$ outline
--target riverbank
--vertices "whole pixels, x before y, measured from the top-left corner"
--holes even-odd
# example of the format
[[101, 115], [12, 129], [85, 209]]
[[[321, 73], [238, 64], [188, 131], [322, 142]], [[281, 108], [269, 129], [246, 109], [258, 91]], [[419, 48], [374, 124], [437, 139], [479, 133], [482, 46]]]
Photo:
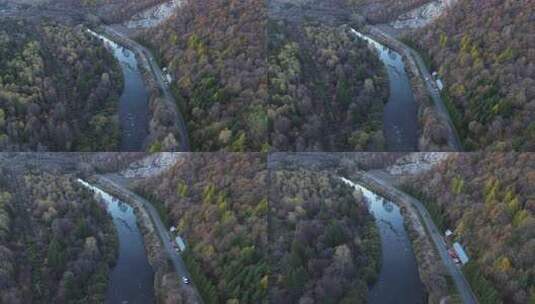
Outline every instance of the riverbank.
[[107, 37], [111, 40], [133, 52], [135, 55], [138, 67], [141, 73], [144, 84], [149, 94], [148, 100], [149, 112], [149, 117], [148, 134], [143, 143], [143, 150], [152, 152], [167, 151], [190, 151], [189, 143], [186, 125], [180, 113], [176, 104], [165, 86], [161, 83], [163, 80], [160, 72], [156, 70], [154, 59], [150, 55], [148, 51], [134, 41], [119, 33], [116, 29], [111, 26], [100, 26], [99, 33]]
[[120, 151], [139, 151], [143, 149], [144, 142], [148, 134], [148, 113], [149, 115], [148, 102], [149, 98], [145, 83], [143, 79], [139, 62], [135, 53], [129, 49], [119, 44], [105, 36], [96, 33], [88, 29], [89, 33], [105, 43], [106, 49], [112, 53], [121, 68], [121, 75], [124, 82], [123, 88], [120, 94], [118, 106], [118, 114], [120, 125]]
[[459, 143], [458, 137], [453, 125], [448, 122], [447, 113], [439, 113], [438, 96], [433, 95], [434, 88], [430, 85], [426, 84], [425, 80], [432, 81], [431, 77], [422, 72], [418, 63], [406, 45], [391, 37], [375, 26], [364, 26], [364, 32], [375, 40], [397, 52], [401, 55], [406, 67], [406, 71], [410, 81], [415, 101], [417, 105], [419, 129], [418, 147], [418, 151], [458, 151], [462, 149]]
[[412, 204], [401, 197], [393, 194], [373, 179], [367, 176], [367, 173], [359, 172], [353, 176], [355, 181], [357, 181], [372, 191], [393, 202], [398, 205], [403, 216], [404, 222], [417, 260], [418, 270], [421, 280], [428, 294], [428, 303], [438, 303], [450, 295], [448, 284], [447, 272], [441, 263], [436, 263], [441, 259], [427, 235], [426, 229], [421, 220], [419, 214]]
[[[98, 176], [93, 176], [88, 179], [92, 184], [97, 186], [104, 191], [112, 195], [129, 204], [133, 208], [139, 224], [140, 230], [143, 236], [146, 253], [150, 264], [154, 271], [154, 286], [156, 303], [167, 303], [170, 301], [173, 303], [198, 303], [193, 297], [192, 292], [184, 290], [181, 286], [178, 280], [178, 274], [174, 271], [168, 258], [162, 242], [159, 237], [156, 230], [155, 225], [144, 205], [136, 199], [126, 195], [114, 187], [105, 180]], [[188, 298], [184, 299], [185, 294]]]
[[419, 126], [417, 120], [417, 106], [415, 102], [412, 90], [403, 60], [401, 55], [393, 50], [386, 47], [370, 37], [350, 28], [349, 32], [366, 41], [370, 46], [374, 48], [381, 62], [388, 74], [389, 92], [388, 100], [384, 107], [382, 116], [383, 124], [382, 131], [384, 135], [387, 151], [417, 151], [418, 133]]
[[422, 304], [427, 303], [427, 293], [420, 278], [417, 260], [406, 223], [406, 218], [401, 207], [388, 200], [358, 183], [342, 178], [344, 182], [352, 186], [365, 200], [367, 206], [374, 218], [376, 225], [380, 231], [382, 252], [381, 262], [382, 266], [377, 281], [372, 285], [368, 297], [369, 304], [379, 304], [400, 302], [405, 303]]
[[[110, 304], [137, 301], [145, 303], [154, 303], [154, 272], [149, 262], [145, 251], [144, 240], [138, 222], [138, 218], [131, 206], [81, 179], [76, 180], [92, 192], [97, 200], [104, 205], [109, 215], [113, 218], [114, 230], [117, 234], [119, 243], [117, 260], [115, 264], [108, 275], [109, 283], [107, 284], [105, 302]], [[130, 265], [136, 265], [135, 269]]]

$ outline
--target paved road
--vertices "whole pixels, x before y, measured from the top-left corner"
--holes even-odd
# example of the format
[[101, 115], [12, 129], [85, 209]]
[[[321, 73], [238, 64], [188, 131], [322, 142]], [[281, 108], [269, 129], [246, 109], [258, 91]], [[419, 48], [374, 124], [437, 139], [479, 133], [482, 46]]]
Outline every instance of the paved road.
[[436, 110], [442, 121], [446, 123], [448, 127], [448, 142], [451, 148], [455, 151], [462, 151], [463, 149], [457, 132], [438, 89], [421, 56], [414, 50], [396, 38], [377, 27], [373, 26], [369, 26], [372, 33], [377, 33], [387, 38], [387, 39], [395, 41], [398, 46], [403, 48], [405, 55], [410, 55], [414, 60], [420, 73], [420, 75], [426, 86], [426, 88], [433, 101]]
[[[181, 278], [184, 276], [191, 278], [191, 277], [179, 253], [177, 253], [172, 245], [174, 242], [169, 233], [167, 228], [163, 223], [157, 211], [151, 203], [145, 199], [122, 186], [122, 185], [111, 179], [106, 176], [100, 175], [95, 176], [96, 186], [103, 189], [103, 190], [110, 189], [117, 193], [121, 194], [121, 199], [128, 201], [134, 201], [140, 203], [148, 213], [162, 243], [168, 257], [171, 261], [178, 276], [177, 280], [180, 280], [181, 285], [185, 285]], [[191, 288], [193, 288], [198, 300], [197, 304], [203, 302], [196, 288], [190, 283]]]
[[452, 143], [452, 147], [456, 151], [462, 151], [463, 149], [462, 145], [459, 138], [458, 134], [452, 121], [450, 117], [449, 112], [446, 107], [442, 99], [439, 91], [432, 77], [423, 60], [419, 54], [413, 49], [406, 46], [411, 54], [414, 58], [423, 77], [428, 91], [432, 99], [437, 110], [443, 121], [447, 122], [447, 123], [452, 131], [448, 133], [448, 142]]
[[191, 150], [189, 142], [187, 127], [184, 119], [178, 108], [175, 100], [169, 89], [165, 84], [165, 79], [164, 75], [151, 52], [146, 48], [119, 31], [110, 26], [103, 26], [104, 31], [109, 37], [111, 40], [116, 35], [128, 43], [141, 58], [143, 64], [150, 70], [160, 89], [164, 96], [164, 100], [168, 103], [169, 108], [173, 110], [176, 114], [180, 137], [180, 151], [185, 152]]
[[396, 198], [408, 202], [417, 210], [423, 222], [430, 237], [438, 251], [444, 265], [452, 277], [460, 297], [465, 304], [474, 304], [478, 303], [476, 298], [471, 289], [470, 285], [459, 268], [449, 256], [445, 243], [444, 243], [441, 231], [436, 227], [430, 215], [424, 206], [423, 203], [409, 195], [399, 190], [384, 180], [377, 176], [364, 173], [360, 180], [363, 183], [384, 189], [388, 193], [392, 194]]

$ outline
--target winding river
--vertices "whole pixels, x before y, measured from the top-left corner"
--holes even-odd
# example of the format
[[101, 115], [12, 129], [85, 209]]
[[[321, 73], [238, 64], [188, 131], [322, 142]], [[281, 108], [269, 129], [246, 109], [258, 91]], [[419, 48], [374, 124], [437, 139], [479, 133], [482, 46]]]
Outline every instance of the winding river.
[[108, 288], [106, 295], [106, 303], [112, 304], [119, 303], [131, 304], [136, 303], [142, 304], [147, 303], [154, 303], [154, 273], [145, 252], [143, 237], [137, 225], [136, 216], [132, 207], [98, 188], [80, 179], [78, 181], [86, 187], [94, 192], [97, 197], [104, 203], [110, 215], [112, 216], [119, 240], [119, 253], [116, 264], [110, 274]]
[[377, 52], [381, 61], [383, 62], [386, 68], [389, 80], [390, 95], [389, 99], [384, 108], [383, 119], [383, 132], [385, 136], [387, 151], [417, 151], [418, 130], [417, 111], [417, 107], [413, 96], [410, 82], [402, 58], [400, 54], [386, 47], [369, 37], [353, 29], [350, 29], [354, 34], [368, 42]]
[[377, 281], [371, 288], [368, 295], [368, 302], [372, 304], [394, 304], [401, 303], [422, 304], [426, 303], [424, 287], [419, 278], [418, 269], [416, 258], [412, 249], [412, 244], [405, 229], [403, 218], [397, 205], [372, 192], [364, 187], [347, 179], [341, 178], [344, 182], [352, 186], [355, 190], [360, 191], [366, 200], [370, 211], [375, 218], [380, 233], [382, 249], [382, 265]]
[[148, 103], [149, 95], [145, 86], [142, 75], [138, 67], [138, 62], [134, 52], [95, 32], [88, 30], [92, 35], [97, 37], [103, 41], [108, 49], [110, 49], [114, 56], [118, 61], [122, 69], [124, 81], [124, 88], [119, 103], [119, 119], [121, 131], [121, 138], [120, 151], [143, 151], [143, 143], [148, 134], [149, 122], [149, 107]]

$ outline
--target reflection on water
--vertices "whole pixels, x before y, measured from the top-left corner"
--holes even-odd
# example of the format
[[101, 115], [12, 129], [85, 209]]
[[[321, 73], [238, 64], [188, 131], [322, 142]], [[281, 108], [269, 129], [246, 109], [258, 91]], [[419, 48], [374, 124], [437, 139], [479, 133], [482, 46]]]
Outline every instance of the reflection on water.
[[394, 206], [392, 202], [386, 201], [383, 199], [383, 207], [385, 211], [390, 213], [391, 212], [394, 210]]
[[93, 35], [101, 39], [112, 52], [114, 56], [119, 62], [123, 72], [124, 84], [124, 89], [119, 102], [119, 119], [122, 133], [121, 136], [121, 151], [142, 151], [143, 143], [148, 133], [149, 124], [148, 115], [149, 112], [148, 101], [149, 96], [143, 81], [142, 75], [138, 68], [138, 63], [135, 54], [130, 50], [121, 46], [109, 39], [90, 30], [87, 31]]
[[418, 128], [417, 119], [417, 109], [409, 79], [406, 73], [405, 67], [402, 58], [400, 54], [388, 48], [367, 36], [352, 29], [351, 31], [359, 37], [365, 40], [376, 49], [380, 59], [385, 65], [389, 79], [390, 97], [384, 108], [383, 122], [386, 144], [388, 151], [416, 151], [417, 147], [417, 132]]
[[137, 225], [136, 216], [132, 207], [94, 186], [84, 181], [79, 179], [79, 182], [94, 192], [96, 197], [104, 203], [113, 220], [119, 239], [119, 253], [116, 265], [111, 271], [109, 284], [106, 296], [106, 303], [112, 304], [119, 303], [137, 303], [141, 304], [154, 302], [154, 290], [153, 286], [154, 274], [146, 255], [142, 236]]
[[408, 303], [418, 304], [425, 303], [425, 294], [423, 286], [419, 278], [417, 265], [411, 243], [404, 226], [403, 217], [400, 212], [400, 208], [392, 202], [372, 192], [366, 188], [347, 179], [342, 178], [343, 181], [354, 187], [356, 191], [360, 191], [368, 204], [368, 208], [375, 218], [381, 236], [382, 254], [382, 265], [377, 282], [371, 288], [368, 297], [369, 303], [373, 304]]

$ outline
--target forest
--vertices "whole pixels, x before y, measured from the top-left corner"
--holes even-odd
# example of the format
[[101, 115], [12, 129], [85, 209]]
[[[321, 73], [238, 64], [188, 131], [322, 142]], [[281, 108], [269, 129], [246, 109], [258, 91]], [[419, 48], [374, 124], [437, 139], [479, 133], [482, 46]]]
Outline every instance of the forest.
[[260, 151], [267, 150], [267, 121], [266, 110], [267, 86], [265, 56], [265, 2], [258, 0], [237, 1], [233, 0], [208, 0], [198, 1], [188, 0], [183, 3], [180, 10], [164, 24], [148, 31], [138, 39], [151, 48], [159, 58], [161, 66], [167, 66], [173, 77], [171, 87], [179, 107], [187, 122], [193, 151]]
[[386, 72], [376, 54], [367, 47], [367, 43], [346, 31], [344, 27], [337, 27], [310, 22], [296, 24], [280, 20], [270, 20], [268, 25], [269, 97], [268, 115], [269, 119], [269, 134], [271, 147], [277, 151], [377, 151], [384, 150], [384, 140], [382, 128], [382, 110], [389, 94]]
[[535, 250], [535, 171], [535, 155], [528, 153], [521, 154], [515, 153], [464, 153], [453, 154], [445, 161], [429, 172], [415, 176], [404, 183], [404, 189], [424, 201], [434, 220], [441, 229], [451, 229], [455, 234], [455, 239], [465, 245], [471, 261], [462, 268], [480, 303], [535, 303], [535, 260], [533, 254]]
[[535, 9], [535, 2], [522, 0], [503, 0], [481, 1], [459, 0], [457, 4], [432, 24], [411, 37], [418, 49], [426, 50], [433, 66], [443, 78], [446, 88], [443, 94], [447, 107], [461, 137], [466, 150], [519, 151], [533, 151], [535, 147], [535, 47], [533, 13]]
[[119, 126], [116, 113], [119, 94], [122, 89], [122, 75], [119, 67], [109, 52], [79, 26], [73, 28], [50, 21], [42, 21], [3, 19], [0, 22], [0, 149], [4, 151], [8, 150], [27, 151], [86, 151], [117, 150], [119, 141]]
[[0, 303], [103, 303], [108, 284], [108, 274], [115, 261], [118, 242], [112, 222], [104, 207], [94, 199], [92, 194], [80, 186], [74, 178], [60, 175], [55, 175], [36, 169], [25, 172], [14, 171], [7, 167], [2, 167], [0, 174]]
[[193, 282], [200, 293], [205, 303], [266, 303], [269, 268], [267, 253], [267, 214], [268, 210], [266, 178], [266, 156], [260, 153], [228, 154], [195, 153], [185, 155], [184, 159], [164, 174], [139, 184], [136, 191], [154, 202], [158, 202], [158, 208], [166, 224], [177, 227], [179, 233], [186, 241], [188, 248], [183, 256]]
[[270, 303], [349, 303], [354, 304], [367, 302], [368, 286], [376, 281], [380, 267], [381, 248], [378, 230], [362, 196], [353, 193], [353, 189], [335, 176], [323, 171], [310, 171], [302, 168], [293, 170], [279, 169], [270, 171], [270, 191], [269, 195], [270, 209], [269, 233], [270, 241], [270, 255], [272, 270], [270, 285]]

